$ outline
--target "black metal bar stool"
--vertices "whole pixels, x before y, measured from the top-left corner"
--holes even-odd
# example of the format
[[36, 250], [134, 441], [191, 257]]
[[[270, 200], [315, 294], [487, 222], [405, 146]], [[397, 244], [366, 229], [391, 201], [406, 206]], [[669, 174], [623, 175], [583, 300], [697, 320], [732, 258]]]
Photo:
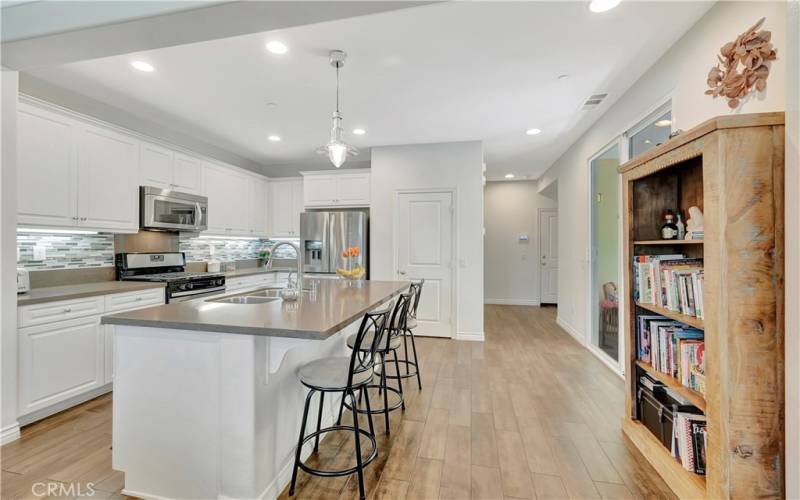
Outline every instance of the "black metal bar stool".
[[[357, 333], [353, 335], [355, 348], [350, 356], [317, 359], [302, 366], [298, 371], [298, 376], [302, 384], [310, 389], [305, 401], [300, 433], [295, 458], [289, 495], [293, 495], [295, 490], [298, 468], [310, 474], [325, 477], [339, 477], [358, 473], [360, 499], [366, 499], [363, 475], [363, 468], [378, 456], [377, 443], [375, 437], [369, 398], [365, 387], [373, 380], [376, 357], [381, 340], [388, 335], [389, 310], [366, 313]], [[313, 438], [315, 441], [314, 450], [318, 451], [320, 434], [341, 430], [354, 432], [355, 444], [356, 467], [333, 471], [314, 469], [301, 462], [302, 447]], [[353, 426], [341, 425], [341, 408], [337, 424], [320, 430], [324, 397], [327, 392], [342, 392], [342, 402], [349, 396], [353, 419]], [[318, 391], [320, 395], [316, 431], [305, 436], [306, 424], [312, 396]], [[369, 432], [359, 428], [358, 414], [359, 410], [355, 395], [356, 390], [363, 394], [369, 416]], [[361, 445], [361, 437], [366, 437], [372, 446], [372, 450], [367, 458], [362, 460]]]
[[[422, 387], [414, 334], [413, 331], [417, 326], [417, 312], [421, 295], [424, 279], [419, 280], [421, 281], [411, 283], [409, 291], [413, 298], [407, 313], [404, 326], [392, 323], [391, 328], [400, 330], [403, 340], [405, 358], [399, 360], [399, 363], [405, 366], [405, 374], [401, 374], [399, 370], [395, 375], [389, 375], [388, 377], [394, 379], [416, 377], [418, 382], [418, 386], [421, 391]], [[409, 351], [408, 347], [410, 337], [412, 347], [413, 361], [409, 358]]]
[[[383, 396], [383, 407], [374, 409], [369, 408], [363, 409], [355, 408], [357, 413], [377, 414], [384, 413], [385, 433], [390, 435], [389, 413], [399, 408], [405, 409], [405, 403], [403, 395], [402, 379], [389, 376], [386, 367], [388, 354], [392, 353], [397, 374], [400, 370], [397, 351], [401, 346], [401, 332], [405, 325], [408, 312], [412, 302], [412, 297], [411, 293], [399, 294], [392, 311], [391, 319], [388, 325], [400, 325], [401, 328], [387, 328], [387, 333], [379, 344], [376, 354], [380, 359], [380, 363], [375, 365], [375, 371], [380, 378], [379, 384], [370, 384], [365, 387], [363, 394], [368, 397], [368, 389], [378, 389], [378, 394]], [[363, 351], [365, 343], [361, 347], [357, 347], [357, 337], [353, 335], [347, 339], [347, 345], [356, 352]], [[400, 400], [396, 403], [389, 407], [388, 392], [396, 394]], [[398, 388], [390, 387], [387, 382], [388, 378], [395, 378], [398, 382]], [[344, 406], [352, 410], [343, 398], [338, 418], [340, 422]]]

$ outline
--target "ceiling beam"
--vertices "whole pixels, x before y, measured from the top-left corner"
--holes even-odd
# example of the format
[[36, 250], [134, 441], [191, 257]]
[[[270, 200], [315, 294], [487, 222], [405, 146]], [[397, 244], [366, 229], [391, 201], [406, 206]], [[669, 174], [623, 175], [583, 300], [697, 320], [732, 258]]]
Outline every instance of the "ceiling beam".
[[[436, 3], [430, 1], [235, 1], [215, 4], [204, 7], [142, 18], [133, 19], [59, 33], [52, 33], [2, 44], [2, 66], [18, 70], [24, 70], [155, 49], [253, 33], [270, 31], [292, 27], [372, 14]], [[36, 22], [36, 17], [19, 15], [24, 8], [38, 9], [37, 16], [48, 15], [40, 9], [63, 9], [63, 2], [34, 2], [5, 9], [3, 22]], [[73, 9], [91, 9], [97, 2], [73, 1]]]

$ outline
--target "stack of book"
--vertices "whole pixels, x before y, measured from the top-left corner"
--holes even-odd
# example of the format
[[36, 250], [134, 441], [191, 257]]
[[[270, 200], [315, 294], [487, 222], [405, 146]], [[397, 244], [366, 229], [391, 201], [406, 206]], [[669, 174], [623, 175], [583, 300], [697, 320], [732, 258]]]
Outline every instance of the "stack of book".
[[679, 322], [670, 320], [660, 315], [638, 315], [637, 320], [637, 358], [641, 361], [652, 366], [655, 370], [668, 375], [680, 381], [682, 385], [701, 394], [705, 394], [705, 385], [704, 332]]
[[644, 304], [650, 304], [683, 314], [700, 318], [704, 318], [703, 293], [704, 276], [702, 259], [688, 258], [680, 253], [670, 255], [642, 255], [634, 257], [633, 269], [634, 287], [634, 297], [637, 302]]
[[699, 474], [705, 474], [706, 463], [707, 432], [705, 415], [699, 415], [690, 413], [676, 412], [673, 416], [673, 439], [671, 452], [673, 457], [677, 459], [686, 470]]

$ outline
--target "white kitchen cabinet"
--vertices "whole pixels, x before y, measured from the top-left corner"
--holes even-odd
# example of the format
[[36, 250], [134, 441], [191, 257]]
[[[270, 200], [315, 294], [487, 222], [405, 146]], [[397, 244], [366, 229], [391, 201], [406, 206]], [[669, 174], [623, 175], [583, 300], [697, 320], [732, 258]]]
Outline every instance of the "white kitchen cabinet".
[[200, 159], [151, 143], [141, 142], [140, 157], [141, 185], [152, 186], [194, 194], [202, 194], [202, 179], [203, 163]]
[[20, 104], [18, 112], [18, 136], [17, 201], [18, 223], [23, 226], [74, 226], [77, 222], [76, 185], [76, 159], [77, 151], [75, 145], [76, 123], [59, 114], [30, 106]]
[[269, 197], [270, 235], [272, 237], [297, 238], [300, 233], [300, 214], [303, 210], [303, 180], [295, 178], [289, 179], [279, 179], [270, 181]]
[[250, 236], [249, 226], [250, 220], [250, 188], [251, 178], [232, 170], [208, 162], [204, 168], [205, 183], [208, 200], [208, 234], [227, 236]]
[[138, 143], [130, 137], [97, 127], [88, 126], [83, 129], [79, 143], [78, 164], [78, 213], [80, 225], [98, 229], [139, 231], [138, 174]]
[[[109, 314], [156, 306], [164, 304], [165, 298], [164, 288], [155, 288], [149, 290], [115, 294], [105, 296], [105, 313]], [[115, 325], [102, 325], [104, 342], [104, 384], [112, 383], [114, 374], [114, 363], [115, 341], [114, 337]]]
[[330, 206], [335, 205], [337, 192], [337, 177], [333, 175], [309, 175], [304, 178], [304, 206], [310, 207], [315, 206]]
[[171, 189], [173, 182], [173, 166], [174, 154], [172, 150], [151, 143], [143, 142], [140, 148], [140, 163], [141, 185], [159, 187], [165, 189]]
[[370, 175], [368, 171], [360, 170], [346, 173], [342, 172], [330, 173], [305, 172], [303, 189], [304, 193], [304, 207], [323, 208], [359, 207], [370, 206]]
[[253, 178], [250, 184], [250, 210], [249, 214], [250, 218], [249, 229], [251, 235], [261, 237], [268, 237], [269, 229], [269, 220], [268, 216], [269, 210], [269, 186], [267, 181], [259, 179]]
[[113, 378], [114, 325], [100, 325], [102, 315], [150, 307], [164, 303], [165, 296], [163, 287], [138, 291], [89, 297], [22, 306], [18, 307], [19, 414], [27, 423], [64, 409], [67, 400], [93, 397], [105, 390]]
[[203, 163], [200, 159], [177, 152], [174, 154], [173, 173], [173, 188], [178, 191], [201, 195], [202, 193], [202, 179]]
[[99, 127], [65, 114], [20, 102], [18, 110], [18, 160], [18, 225], [23, 226], [37, 226], [121, 232], [137, 232], [139, 227], [138, 212], [138, 141], [132, 137]]
[[104, 385], [104, 345], [103, 330], [98, 315], [83, 318], [63, 321], [19, 329], [19, 414], [27, 414], [45, 408]]
[[255, 275], [234, 277], [226, 279], [226, 292], [239, 292], [261, 288], [274, 284], [275, 282], [276, 273], [260, 273]]

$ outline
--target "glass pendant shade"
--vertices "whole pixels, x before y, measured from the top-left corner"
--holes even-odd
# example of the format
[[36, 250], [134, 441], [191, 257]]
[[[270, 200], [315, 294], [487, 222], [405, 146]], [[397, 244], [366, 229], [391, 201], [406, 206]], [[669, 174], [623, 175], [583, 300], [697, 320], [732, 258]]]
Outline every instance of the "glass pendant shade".
[[359, 153], [357, 148], [349, 145], [342, 140], [343, 130], [341, 126], [342, 117], [338, 111], [333, 113], [333, 124], [331, 132], [331, 140], [323, 146], [317, 149], [317, 153], [321, 155], [327, 155], [332, 164], [337, 168], [341, 167], [346, 160], [348, 155], [355, 156]]

